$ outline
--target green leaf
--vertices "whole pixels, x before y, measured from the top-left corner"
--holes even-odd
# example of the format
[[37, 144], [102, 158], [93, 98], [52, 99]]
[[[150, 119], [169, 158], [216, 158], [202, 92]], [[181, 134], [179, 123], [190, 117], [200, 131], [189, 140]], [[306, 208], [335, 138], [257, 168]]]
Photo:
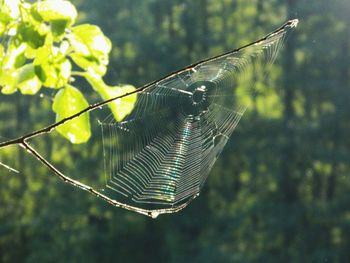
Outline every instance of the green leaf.
[[98, 26], [88, 24], [84, 24], [72, 28], [72, 32], [73, 36], [72, 40], [72, 44], [76, 52], [82, 54], [87, 55], [92, 54], [99, 53], [107, 55], [111, 50], [111, 44], [110, 40], [106, 37]]
[[[82, 93], [77, 89], [69, 85], [67, 85], [56, 94], [53, 105], [53, 110], [56, 114], [56, 122], [73, 115], [89, 106]], [[90, 126], [89, 113], [85, 113], [78, 117], [68, 121], [64, 124], [57, 127], [56, 130], [63, 136], [68, 139], [71, 143], [78, 144], [88, 141], [91, 136], [91, 130]]]
[[43, 21], [43, 19], [38, 12], [37, 8], [37, 4], [33, 4], [31, 7], [30, 12], [31, 15], [36, 22], [42, 23]]
[[39, 78], [43, 83], [44, 86], [51, 88], [61, 88], [67, 84], [69, 80], [71, 69], [71, 65], [69, 61], [65, 60], [61, 63], [53, 64], [47, 63], [35, 66], [35, 72]]
[[6, 24], [5, 23], [0, 21], [0, 37], [2, 37], [6, 30]]
[[64, 34], [65, 30], [69, 25], [69, 23], [65, 20], [56, 20], [51, 22], [51, 29], [54, 36], [57, 37], [62, 36]]
[[36, 10], [34, 13], [37, 20], [37, 15], [39, 15], [43, 20], [48, 22], [60, 20], [61, 22], [62, 20], [67, 21], [68, 25], [72, 25], [75, 21], [77, 17], [77, 11], [73, 4], [72, 5], [69, 1], [61, 0], [45, 0], [47, 1], [42, 1], [35, 4], [34, 7]]
[[16, 82], [17, 84], [18, 72], [16, 69], [2, 69], [0, 72], [0, 80], [1, 92], [4, 94], [8, 95], [13, 93], [16, 92], [17, 89]]
[[26, 60], [25, 55], [25, 51], [27, 47], [28, 46], [24, 43], [19, 44], [21, 45], [17, 45], [16, 41], [13, 40], [9, 41], [9, 46], [7, 51], [3, 59], [3, 63], [2, 67], [5, 69], [15, 69], [19, 68], [24, 65], [24, 64]]
[[110, 40], [105, 36], [99, 27], [92, 25], [88, 24], [84, 24], [72, 28], [72, 33], [69, 37], [69, 40], [72, 46], [74, 51], [71, 55], [72, 59], [77, 65], [86, 70], [92, 69], [100, 75], [104, 75], [106, 72], [106, 67], [109, 63], [109, 59], [108, 57], [112, 47]]
[[2, 63], [4, 52], [4, 47], [1, 43], [0, 45], [0, 65]]
[[9, 13], [7, 11], [6, 13], [6, 8], [3, 9], [5, 10], [1, 10], [0, 13], [0, 22], [6, 25], [6, 24], [10, 23], [12, 19]]
[[18, 73], [17, 69], [24, 64], [26, 59], [24, 55], [24, 52], [27, 46], [23, 43], [18, 46], [16, 45], [15, 41], [9, 41], [8, 45], [9, 45], [7, 52], [5, 53], [4, 47], [1, 44], [1, 61], [0, 80], [1, 92], [4, 94], [11, 94], [16, 92], [17, 88], [16, 84], [17, 84]]
[[38, 77], [36, 75], [34, 69], [34, 65], [32, 64], [27, 64], [18, 70], [18, 73], [17, 86], [20, 90], [22, 94], [31, 95], [33, 95], [37, 93], [40, 89], [42, 84]]
[[5, 33], [13, 35], [15, 34], [18, 21], [17, 21], [20, 15], [19, 4], [20, 4], [20, 0], [3, 0], [1, 4], [0, 13], [0, 36], [1, 36]]
[[[137, 95], [136, 93], [119, 99], [117, 99], [109, 103], [108, 104], [108, 105], [117, 121], [121, 121], [127, 116], [131, 113], [134, 108], [135, 104], [137, 100]], [[136, 88], [131, 85], [125, 85], [123, 86], [106, 87], [104, 93], [106, 94], [103, 96], [105, 100], [119, 96], [123, 95], [124, 94], [132, 92], [136, 90]]]
[[36, 15], [32, 12], [33, 8], [32, 10], [33, 5], [29, 3], [25, 2], [21, 0], [22, 2], [20, 7], [21, 13], [20, 11], [21, 17], [21, 22], [23, 22], [34, 27], [38, 27], [44, 21], [38, 21], [34, 16]]
[[[104, 83], [102, 79], [98, 75], [94, 75], [91, 71], [90, 74], [85, 74], [85, 76], [88, 81], [92, 86], [100, 95], [104, 99], [102, 100], [107, 100], [116, 97], [135, 91], [136, 89], [133, 85], [113, 86], [109, 86]], [[135, 104], [137, 100], [137, 95], [136, 93], [126, 96], [122, 98], [114, 100], [108, 104], [108, 106], [112, 112], [114, 116], [117, 121], [121, 121], [133, 111]]]
[[57, 47], [53, 47], [46, 45], [43, 47], [38, 49], [37, 55], [34, 61], [35, 68], [35, 72], [43, 84], [44, 86], [52, 88], [61, 88], [66, 85], [69, 81], [71, 75], [71, 71], [72, 67], [70, 61], [64, 57], [64, 56]]
[[45, 36], [40, 34], [34, 27], [33, 25], [26, 23], [21, 23], [18, 27], [18, 33], [20, 36], [22, 41], [27, 43], [31, 48], [36, 49], [43, 46], [45, 42]]
[[97, 74], [101, 76], [105, 75], [105, 74], [107, 70], [107, 65], [105, 64], [101, 64], [95, 57], [91, 56], [84, 56], [79, 54], [73, 53], [69, 55], [72, 59], [78, 66], [87, 71], [93, 71], [97, 73]]
[[37, 49], [31, 48], [33, 47], [28, 46], [27, 49], [26, 49], [24, 54], [27, 59], [35, 59], [35, 58], [37, 55]]
[[4, 0], [2, 7], [2, 12], [5, 13], [12, 18], [17, 18], [20, 14], [19, 8], [20, 0]]

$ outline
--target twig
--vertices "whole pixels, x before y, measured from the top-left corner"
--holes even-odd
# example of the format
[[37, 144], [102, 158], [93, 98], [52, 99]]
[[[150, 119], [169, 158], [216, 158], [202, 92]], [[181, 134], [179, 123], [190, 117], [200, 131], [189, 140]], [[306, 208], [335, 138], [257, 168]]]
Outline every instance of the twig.
[[103, 106], [115, 100], [119, 99], [138, 93], [140, 93], [162, 81], [172, 77], [183, 72], [190, 70], [201, 64], [211, 61], [213, 61], [220, 58], [239, 51], [250, 46], [257, 44], [282, 31], [289, 27], [295, 27], [299, 21], [296, 19], [288, 21], [282, 26], [271, 33], [260, 39], [239, 48], [223, 54], [200, 61], [180, 70], [173, 72], [166, 76], [158, 80], [149, 83], [131, 92], [105, 100], [99, 103], [93, 104], [82, 110], [70, 116], [65, 118], [42, 129], [33, 132], [12, 140], [6, 142], [0, 143], [0, 148], [15, 144], [20, 144], [24, 142], [24, 140], [38, 136], [45, 133], [50, 133], [54, 129], [59, 126], [69, 121], [74, 119], [87, 112], [89, 112], [95, 109]]
[[[239, 51], [243, 49], [257, 44], [283, 31], [287, 28], [292, 28], [296, 26], [299, 21], [296, 19], [287, 21], [284, 25], [262, 38], [239, 48], [226, 53], [200, 61], [180, 70], [174, 72], [160, 79], [147, 84], [131, 92], [91, 105], [84, 109], [74, 114], [48, 126], [38, 130], [8, 141], [0, 143], [0, 149], [12, 145], [18, 145], [27, 150], [30, 154], [34, 156], [44, 165], [48, 168], [58, 177], [64, 182], [89, 192], [99, 198], [116, 207], [123, 208], [138, 213], [154, 218], [161, 214], [172, 213], [177, 212], [188, 206], [190, 202], [198, 196], [198, 194], [194, 195], [184, 203], [175, 207], [151, 210], [143, 209], [125, 204], [112, 199], [89, 186], [71, 178], [65, 175], [36, 151], [33, 147], [31, 147], [27, 141], [32, 138], [49, 133], [57, 127], [86, 113], [103, 106], [115, 100], [120, 99], [135, 94], [140, 93], [156, 85], [160, 82], [183, 72], [194, 69], [198, 65], [221, 58]], [[77, 75], [81, 75], [78, 71], [73, 73]]]

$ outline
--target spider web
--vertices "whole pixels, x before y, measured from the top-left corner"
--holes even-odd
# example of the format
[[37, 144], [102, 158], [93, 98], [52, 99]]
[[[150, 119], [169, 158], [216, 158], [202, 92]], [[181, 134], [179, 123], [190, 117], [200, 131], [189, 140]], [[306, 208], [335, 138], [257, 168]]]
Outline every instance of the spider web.
[[[298, 20], [290, 20], [276, 30], [257, 41], [235, 50], [194, 64], [142, 87], [133, 92], [93, 104], [77, 113], [51, 125], [12, 140], [0, 143], [0, 148], [18, 144], [65, 182], [88, 192], [113, 205], [155, 218], [160, 214], [177, 212], [187, 206], [200, 192], [211, 169], [253, 97], [257, 94], [256, 87], [263, 85], [268, 71], [282, 46], [289, 30], [297, 25]], [[56, 128], [88, 112], [99, 120], [98, 127], [92, 123], [92, 138], [85, 145], [72, 145], [58, 134]], [[120, 99], [130, 95], [137, 96], [137, 102], [132, 112], [121, 122], [117, 122], [111, 114], [107, 117], [109, 110], [107, 105], [118, 106]], [[103, 152], [105, 175], [101, 175], [102, 163], [89, 158]], [[102, 147], [94, 142], [101, 140], [96, 137], [95, 128], [102, 130]], [[56, 158], [63, 154], [74, 158]], [[49, 144], [46, 150], [43, 139]]]
[[150, 85], [138, 94], [138, 99], [133, 112], [121, 122], [117, 122], [111, 114], [100, 123], [102, 134], [104, 155], [106, 191], [110, 191], [118, 195], [118, 201], [144, 209], [162, 209], [173, 208], [184, 204], [198, 195], [210, 171], [248, 106], [242, 98], [246, 95], [255, 95], [254, 87], [255, 83], [264, 79], [268, 70], [275, 59], [284, 42], [289, 29], [296, 26], [297, 20], [292, 20], [260, 41], [226, 54], [196, 64], [172, 74], [165, 78]]

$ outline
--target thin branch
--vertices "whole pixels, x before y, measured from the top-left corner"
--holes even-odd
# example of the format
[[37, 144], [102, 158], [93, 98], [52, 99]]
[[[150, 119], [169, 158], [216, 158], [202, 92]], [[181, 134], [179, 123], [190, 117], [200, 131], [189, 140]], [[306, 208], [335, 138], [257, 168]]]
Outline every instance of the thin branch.
[[19, 173], [19, 171], [13, 168], [8, 165], [5, 164], [0, 161], [0, 166], [1, 166], [5, 168], [11, 172], [18, 173]]
[[252, 46], [268, 39], [268, 38], [277, 34], [289, 27], [292, 28], [296, 26], [299, 20], [295, 19], [288, 21], [282, 26], [271, 33], [262, 38], [258, 40], [236, 49], [226, 53], [213, 57], [200, 61], [180, 70], [173, 72], [166, 76], [158, 80], [149, 83], [131, 92], [105, 100], [99, 103], [93, 104], [82, 110], [70, 116], [63, 119], [44, 128], [25, 135], [15, 139], [0, 143], [0, 148], [15, 144], [20, 144], [24, 142], [24, 140], [38, 136], [42, 134], [49, 133], [54, 129], [59, 126], [65, 123], [78, 117], [87, 112], [89, 112], [95, 109], [103, 106], [115, 100], [119, 99], [138, 93], [140, 93], [162, 81], [172, 77], [183, 72], [190, 70], [201, 64], [215, 60], [239, 51], [250, 46]]
[[169, 213], [173, 213], [181, 210], [187, 206], [193, 199], [198, 195], [194, 196], [185, 203], [177, 207], [165, 209], [150, 210], [138, 208], [133, 206], [127, 205], [112, 199], [103, 194], [102, 194], [91, 187], [78, 181], [71, 178], [65, 175], [61, 172], [49, 162], [32, 147], [25, 141], [24, 141], [19, 145], [28, 151], [28, 152], [34, 156], [43, 164], [47, 167], [57, 176], [64, 182], [72, 185], [81, 189], [89, 192], [99, 198], [116, 207], [126, 209], [138, 213], [154, 218], [161, 214]]
[[[174, 72], [158, 80], [149, 83], [131, 92], [91, 105], [84, 109], [74, 114], [48, 126], [38, 130], [8, 141], [0, 143], [0, 148], [6, 147], [12, 145], [18, 145], [27, 150], [30, 154], [34, 156], [58, 177], [65, 182], [81, 189], [89, 192], [99, 198], [116, 207], [123, 208], [138, 213], [154, 218], [161, 214], [178, 212], [187, 206], [199, 195], [197, 193], [184, 203], [178, 206], [170, 208], [150, 210], [140, 208], [121, 203], [97, 191], [91, 187], [65, 175], [41, 155], [34, 148], [30, 146], [27, 140], [41, 135], [49, 133], [57, 127], [86, 113], [103, 106], [115, 100], [120, 99], [135, 94], [143, 92], [149, 88], [150, 88], [162, 81], [172, 77], [178, 74], [192, 69], [201, 64], [215, 60], [239, 51], [245, 48], [258, 44], [263, 41], [264, 41], [273, 36], [282, 32], [287, 28], [292, 28], [296, 26], [299, 21], [296, 19], [287, 21], [284, 25], [262, 38], [237, 49], [231, 51], [218, 56], [212, 57], [193, 64], [183, 69]], [[73, 73], [77, 75], [81, 75], [78, 71]]]

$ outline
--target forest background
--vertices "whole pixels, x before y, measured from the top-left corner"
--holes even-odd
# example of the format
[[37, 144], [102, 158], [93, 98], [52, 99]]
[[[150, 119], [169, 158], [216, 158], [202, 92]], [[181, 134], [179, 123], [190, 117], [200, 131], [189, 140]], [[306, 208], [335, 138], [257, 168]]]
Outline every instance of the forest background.
[[[299, 26], [288, 39], [267, 80], [269, 88], [261, 90], [239, 125], [214, 167], [200, 196], [187, 208], [179, 213], [162, 216], [155, 220], [121, 209], [117, 209], [86, 193], [63, 183], [38, 162], [19, 149], [14, 149], [10, 156], [0, 152], [0, 157], [15, 165], [21, 174], [12, 173], [0, 165], [0, 262], [270, 262], [347, 262], [350, 257], [350, 122], [349, 116], [350, 82], [350, 2], [346, 0], [266, 0], [262, 1], [228, 0], [176, 0], [172, 1], [154, 0], [72, 0], [80, 12], [79, 21], [97, 24], [113, 42], [109, 72], [105, 79], [109, 84], [128, 83], [137, 87], [193, 62], [236, 48], [259, 38], [291, 18], [300, 18]], [[0, 95], [0, 129], [1, 141], [44, 126], [53, 121], [50, 92], [41, 97], [17, 95]], [[76, 160], [63, 149], [58, 150], [51, 141], [41, 141], [47, 153], [67, 167], [73, 167], [86, 175], [93, 166], [100, 165], [103, 159], [92, 151], [88, 151], [88, 158]], [[90, 89], [86, 88], [86, 96], [93, 95]]]

